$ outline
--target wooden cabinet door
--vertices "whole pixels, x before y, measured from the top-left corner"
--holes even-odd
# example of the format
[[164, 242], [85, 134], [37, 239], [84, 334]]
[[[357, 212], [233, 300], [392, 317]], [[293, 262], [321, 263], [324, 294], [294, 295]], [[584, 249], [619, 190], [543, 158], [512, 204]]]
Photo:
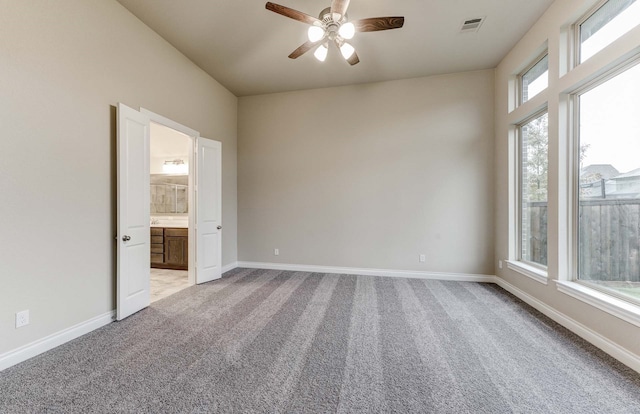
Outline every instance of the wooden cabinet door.
[[169, 236], [165, 235], [165, 264], [180, 266], [186, 269], [188, 265], [188, 243], [186, 237]]

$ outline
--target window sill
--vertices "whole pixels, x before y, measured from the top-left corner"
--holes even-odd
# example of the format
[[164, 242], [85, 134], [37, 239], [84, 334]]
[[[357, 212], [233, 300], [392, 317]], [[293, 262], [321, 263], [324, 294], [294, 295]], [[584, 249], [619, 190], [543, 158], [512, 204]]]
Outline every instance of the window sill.
[[556, 281], [558, 291], [559, 291], [608, 313], [636, 326], [640, 327], [640, 306], [631, 303], [614, 297], [576, 282], [570, 281]]
[[548, 276], [546, 271], [519, 261], [513, 261], [507, 260], [507, 267], [511, 270], [515, 271], [536, 281], [545, 285], [547, 285], [548, 281]]

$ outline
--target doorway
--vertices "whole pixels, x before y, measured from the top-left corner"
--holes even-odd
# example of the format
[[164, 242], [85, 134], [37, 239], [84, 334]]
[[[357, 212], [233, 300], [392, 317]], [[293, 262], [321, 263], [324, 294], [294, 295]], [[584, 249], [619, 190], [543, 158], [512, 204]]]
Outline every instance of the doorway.
[[193, 211], [190, 194], [191, 192], [189, 167], [192, 163], [191, 156], [195, 139], [174, 129], [152, 121], [150, 125], [150, 208], [150, 302], [152, 303], [193, 285], [193, 281], [189, 281], [188, 270], [188, 257], [194, 254], [188, 240], [189, 216]]
[[[121, 103], [118, 105], [117, 122], [117, 275], [116, 298], [117, 320], [121, 320], [148, 306], [151, 302], [150, 285], [150, 265], [152, 237], [151, 214], [151, 174], [150, 133], [152, 123], [172, 129], [189, 138], [187, 192], [187, 227], [168, 234], [163, 231], [162, 238], [163, 246], [168, 245], [171, 252], [184, 255], [181, 259], [170, 258], [171, 262], [182, 260], [182, 264], [187, 263], [188, 286], [212, 281], [221, 278], [221, 257], [222, 153], [221, 143], [200, 136], [198, 132], [143, 108], [138, 111]], [[178, 218], [172, 217], [174, 225]], [[180, 201], [176, 195], [174, 202]], [[185, 243], [184, 230], [187, 234]]]

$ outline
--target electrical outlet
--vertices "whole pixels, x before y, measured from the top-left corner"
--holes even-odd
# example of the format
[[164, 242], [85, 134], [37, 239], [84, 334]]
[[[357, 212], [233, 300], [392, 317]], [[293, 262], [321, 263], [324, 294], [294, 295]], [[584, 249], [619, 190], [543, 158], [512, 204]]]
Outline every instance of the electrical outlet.
[[25, 310], [16, 313], [16, 328], [19, 328], [29, 324], [29, 310]]
[[426, 262], [426, 255], [424, 254], [420, 254], [419, 257], [419, 262], [423, 263]]
[[274, 250], [274, 255], [277, 256], [279, 255], [279, 250], [280, 249], [276, 248]]
[[503, 268], [503, 264], [502, 260], [499, 260], [498, 265], [499, 269], [502, 269]]

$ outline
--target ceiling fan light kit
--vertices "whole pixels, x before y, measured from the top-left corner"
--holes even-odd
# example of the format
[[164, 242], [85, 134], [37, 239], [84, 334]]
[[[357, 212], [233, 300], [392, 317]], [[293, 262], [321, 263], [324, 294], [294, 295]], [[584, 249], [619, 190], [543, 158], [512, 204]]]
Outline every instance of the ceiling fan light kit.
[[355, 52], [355, 48], [351, 45], [350, 44], [345, 42], [340, 46], [340, 50], [342, 55], [345, 60], [348, 60]]
[[330, 42], [336, 45], [344, 59], [351, 65], [357, 64], [359, 59], [354, 47], [346, 41], [352, 39], [356, 32], [366, 32], [387, 30], [401, 28], [404, 23], [404, 17], [389, 17], [369, 18], [358, 20], [352, 22], [348, 21], [347, 10], [350, 0], [333, 0], [331, 6], [321, 11], [318, 19], [302, 12], [271, 2], [266, 3], [266, 9], [290, 18], [310, 25], [307, 33], [308, 41], [301, 45], [289, 55], [290, 59], [295, 59], [307, 52], [315, 49], [314, 54], [315, 58], [321, 62], [326, 59]]
[[319, 62], [324, 62], [327, 56], [328, 52], [328, 47], [325, 45], [321, 45], [315, 50], [314, 55]]
[[352, 22], [347, 22], [343, 24], [340, 27], [338, 32], [341, 37], [348, 40], [353, 38], [355, 34], [355, 26]]
[[314, 42], [316, 42], [320, 40], [325, 36], [325, 32], [323, 28], [318, 26], [310, 26], [308, 30], [308, 37], [309, 41]]

